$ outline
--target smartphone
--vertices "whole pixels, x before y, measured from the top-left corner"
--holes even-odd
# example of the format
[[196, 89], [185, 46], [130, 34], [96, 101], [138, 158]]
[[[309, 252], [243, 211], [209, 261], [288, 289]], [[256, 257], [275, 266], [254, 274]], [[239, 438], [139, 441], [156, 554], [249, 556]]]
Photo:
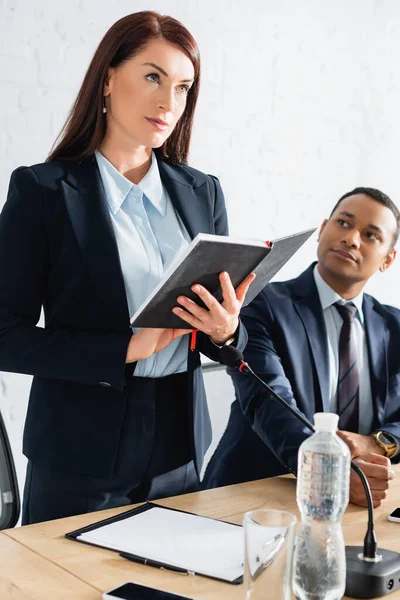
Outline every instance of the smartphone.
[[189, 597], [178, 595], [133, 583], [127, 583], [123, 585], [107, 592], [104, 592], [102, 596], [103, 600], [194, 600]]
[[398, 507], [388, 515], [388, 520], [391, 521], [395, 522], [400, 523], [400, 507]]

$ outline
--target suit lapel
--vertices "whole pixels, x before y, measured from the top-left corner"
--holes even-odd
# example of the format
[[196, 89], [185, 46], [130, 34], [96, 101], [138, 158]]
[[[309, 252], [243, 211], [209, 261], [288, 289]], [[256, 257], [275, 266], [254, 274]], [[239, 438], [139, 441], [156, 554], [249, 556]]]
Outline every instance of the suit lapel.
[[[67, 165], [67, 176], [61, 182], [64, 192], [66, 205], [75, 235], [90, 275], [107, 309], [113, 316], [113, 322], [118, 321], [118, 326], [123, 327], [129, 324], [129, 312], [117, 245], [110, 218], [100, 174], [94, 154], [93, 155], [79, 163], [73, 162]], [[212, 209], [209, 200], [208, 185], [206, 181], [201, 185], [195, 188], [196, 179], [187, 171], [168, 164], [158, 158], [158, 164], [162, 181], [166, 188], [176, 210], [192, 239], [200, 232], [214, 233]]]
[[101, 298], [101, 302], [112, 317], [114, 323], [119, 327], [129, 326], [129, 313], [123, 277], [121, 269], [117, 245], [108, 211], [102, 183], [95, 156], [93, 155], [79, 163], [70, 163], [66, 180], [61, 182], [64, 190], [66, 205], [75, 235], [83, 256], [84, 261]]
[[320, 389], [323, 411], [329, 411], [330, 400], [329, 395], [329, 360], [326, 327], [323, 313], [313, 275], [314, 263], [301, 275], [297, 278], [295, 289], [297, 297], [294, 301], [294, 306], [298, 313], [303, 323], [307, 336]]
[[167, 190], [175, 209], [179, 215], [189, 234], [192, 239], [200, 232], [207, 233], [214, 233], [214, 224], [211, 206], [209, 200], [210, 195], [207, 180], [202, 185], [195, 187], [195, 178], [186, 170], [170, 165], [157, 157], [161, 179]]
[[371, 299], [368, 295], [364, 295], [363, 309], [368, 352], [372, 399], [374, 408], [374, 417], [373, 430], [384, 424], [385, 401], [387, 393], [388, 372], [386, 338], [386, 328], [385, 323], [381, 316], [374, 309]]

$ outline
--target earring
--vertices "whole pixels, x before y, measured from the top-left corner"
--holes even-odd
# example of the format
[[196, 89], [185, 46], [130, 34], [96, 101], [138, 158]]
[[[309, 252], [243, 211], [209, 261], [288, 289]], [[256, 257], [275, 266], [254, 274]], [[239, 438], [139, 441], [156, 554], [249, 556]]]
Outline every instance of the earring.
[[106, 105], [105, 96], [103, 96], [103, 113], [106, 113], [107, 111]]

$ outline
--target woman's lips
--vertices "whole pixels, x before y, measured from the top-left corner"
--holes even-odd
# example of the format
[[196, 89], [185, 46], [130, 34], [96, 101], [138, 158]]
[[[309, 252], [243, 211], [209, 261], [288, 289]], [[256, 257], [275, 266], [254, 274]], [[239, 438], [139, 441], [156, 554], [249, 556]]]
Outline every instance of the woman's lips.
[[169, 127], [168, 123], [159, 119], [155, 119], [146, 117], [146, 120], [158, 130], [164, 131], [165, 130]]

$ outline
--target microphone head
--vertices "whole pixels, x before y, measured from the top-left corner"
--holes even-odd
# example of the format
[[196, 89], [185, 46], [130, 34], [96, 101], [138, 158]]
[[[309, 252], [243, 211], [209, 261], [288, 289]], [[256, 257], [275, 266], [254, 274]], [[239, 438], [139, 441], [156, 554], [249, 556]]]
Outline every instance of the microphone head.
[[229, 367], [239, 367], [244, 360], [242, 352], [235, 347], [231, 345], [225, 345], [220, 348], [219, 353], [220, 358], [221, 362]]

